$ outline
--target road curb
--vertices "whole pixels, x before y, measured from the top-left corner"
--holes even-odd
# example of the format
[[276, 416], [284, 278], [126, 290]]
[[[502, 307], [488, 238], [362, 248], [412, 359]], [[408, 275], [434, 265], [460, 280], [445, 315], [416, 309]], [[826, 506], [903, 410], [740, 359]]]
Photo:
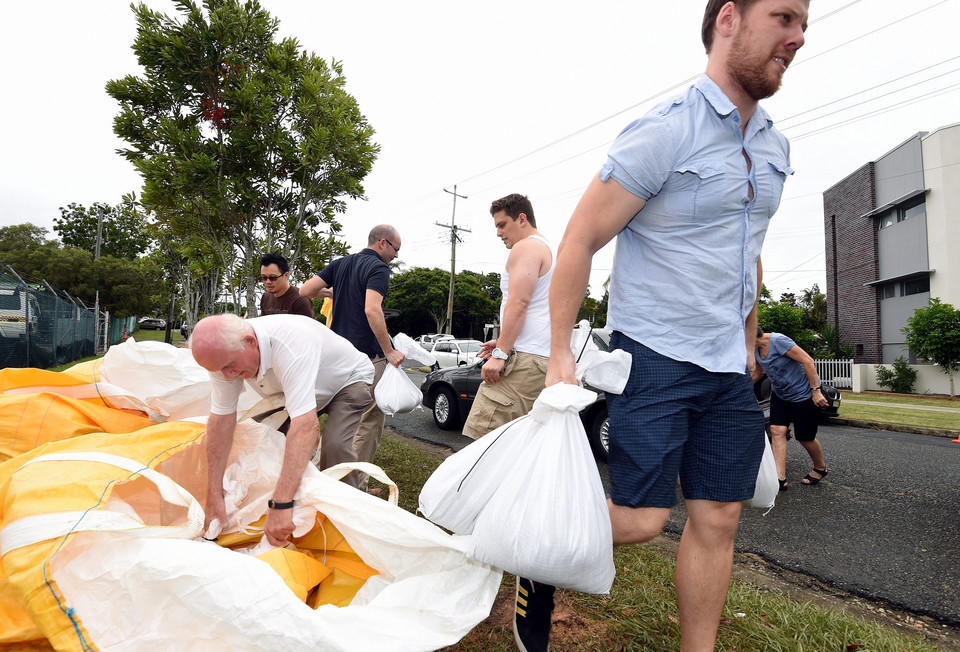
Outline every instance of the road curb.
[[834, 417], [830, 419], [828, 423], [834, 425], [842, 425], [875, 430], [883, 430], [941, 437], [953, 439], [958, 436], [957, 432], [953, 430], [949, 430], [876, 422], [847, 419]]

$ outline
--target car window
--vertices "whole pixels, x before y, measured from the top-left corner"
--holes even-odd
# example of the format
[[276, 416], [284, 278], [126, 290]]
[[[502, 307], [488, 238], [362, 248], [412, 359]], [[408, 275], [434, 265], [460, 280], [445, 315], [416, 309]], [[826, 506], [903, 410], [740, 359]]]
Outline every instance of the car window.
[[471, 342], [461, 343], [461, 351], [466, 352], [479, 352], [481, 345], [479, 341], [477, 342]]
[[450, 345], [445, 343], [438, 343], [435, 347], [435, 351], [440, 352], [449, 352], [452, 350]]

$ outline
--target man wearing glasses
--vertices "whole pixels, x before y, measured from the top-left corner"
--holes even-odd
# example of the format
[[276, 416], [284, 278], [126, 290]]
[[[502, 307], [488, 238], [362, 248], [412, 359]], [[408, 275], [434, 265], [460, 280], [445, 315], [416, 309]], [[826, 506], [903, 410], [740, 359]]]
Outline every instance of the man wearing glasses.
[[261, 274], [260, 278], [264, 285], [266, 292], [262, 295], [260, 303], [260, 315], [285, 314], [299, 314], [315, 320], [315, 315], [312, 303], [309, 299], [301, 295], [298, 288], [289, 283], [289, 264], [285, 258], [275, 253], [270, 253], [261, 257]]
[[[388, 264], [398, 257], [401, 245], [400, 235], [393, 226], [382, 224], [373, 228], [369, 234], [367, 247], [360, 252], [336, 260], [306, 282], [299, 291], [302, 297], [319, 297], [329, 288], [333, 290], [333, 304], [331, 316], [331, 329], [348, 340], [360, 351], [368, 356], [374, 365], [375, 373], [370, 402], [362, 417], [354, 444], [359, 462], [372, 462], [381, 438], [385, 417], [373, 398], [373, 391], [380, 379], [387, 363], [398, 367], [406, 357], [393, 347], [386, 325], [383, 307], [389, 286], [390, 270]], [[359, 488], [364, 491], [367, 487], [367, 475], [362, 476]]]

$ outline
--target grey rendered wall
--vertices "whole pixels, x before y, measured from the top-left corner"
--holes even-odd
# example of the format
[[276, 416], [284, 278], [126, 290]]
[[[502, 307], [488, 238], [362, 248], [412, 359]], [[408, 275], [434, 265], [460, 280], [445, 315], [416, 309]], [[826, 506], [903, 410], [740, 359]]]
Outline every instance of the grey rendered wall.
[[885, 279], [928, 269], [927, 228], [925, 217], [915, 217], [879, 230], [878, 235], [879, 267], [879, 278]]
[[917, 134], [906, 141], [876, 161], [875, 166], [875, 178], [876, 206], [882, 206], [887, 203], [898, 199], [909, 192], [923, 188], [923, 165], [921, 145], [921, 134]]

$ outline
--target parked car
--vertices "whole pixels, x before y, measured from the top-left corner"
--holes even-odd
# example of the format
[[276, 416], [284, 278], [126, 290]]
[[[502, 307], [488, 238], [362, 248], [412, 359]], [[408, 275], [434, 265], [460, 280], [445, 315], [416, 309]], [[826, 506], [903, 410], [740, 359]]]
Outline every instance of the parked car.
[[435, 342], [430, 350], [431, 354], [438, 360], [438, 368], [455, 367], [475, 364], [482, 344], [479, 340], [467, 339], [443, 339]]
[[155, 318], [144, 317], [139, 320], [138, 324], [140, 329], [149, 330], [161, 330], [166, 328], [166, 320]]
[[422, 347], [428, 351], [430, 351], [435, 343], [440, 340], [451, 339], [455, 339], [453, 335], [445, 334], [426, 334], [418, 337], [413, 341], [417, 342]]
[[[471, 408], [481, 382], [481, 366], [485, 361], [481, 360], [473, 365], [442, 369], [429, 373], [422, 384], [423, 405], [432, 411], [435, 423], [440, 429], [451, 430], [461, 428]], [[604, 394], [599, 392], [598, 401], [579, 412], [590, 445], [596, 459], [604, 464], [607, 460], [609, 441], [609, 418]], [[765, 424], [769, 427], [771, 387], [769, 379], [764, 375], [754, 385], [756, 398], [764, 414]], [[828, 406], [820, 409], [822, 420], [837, 416], [841, 398], [840, 392], [832, 386], [824, 385], [822, 391], [829, 402]], [[610, 331], [596, 328], [592, 333], [593, 340], [601, 350], [608, 350]]]

